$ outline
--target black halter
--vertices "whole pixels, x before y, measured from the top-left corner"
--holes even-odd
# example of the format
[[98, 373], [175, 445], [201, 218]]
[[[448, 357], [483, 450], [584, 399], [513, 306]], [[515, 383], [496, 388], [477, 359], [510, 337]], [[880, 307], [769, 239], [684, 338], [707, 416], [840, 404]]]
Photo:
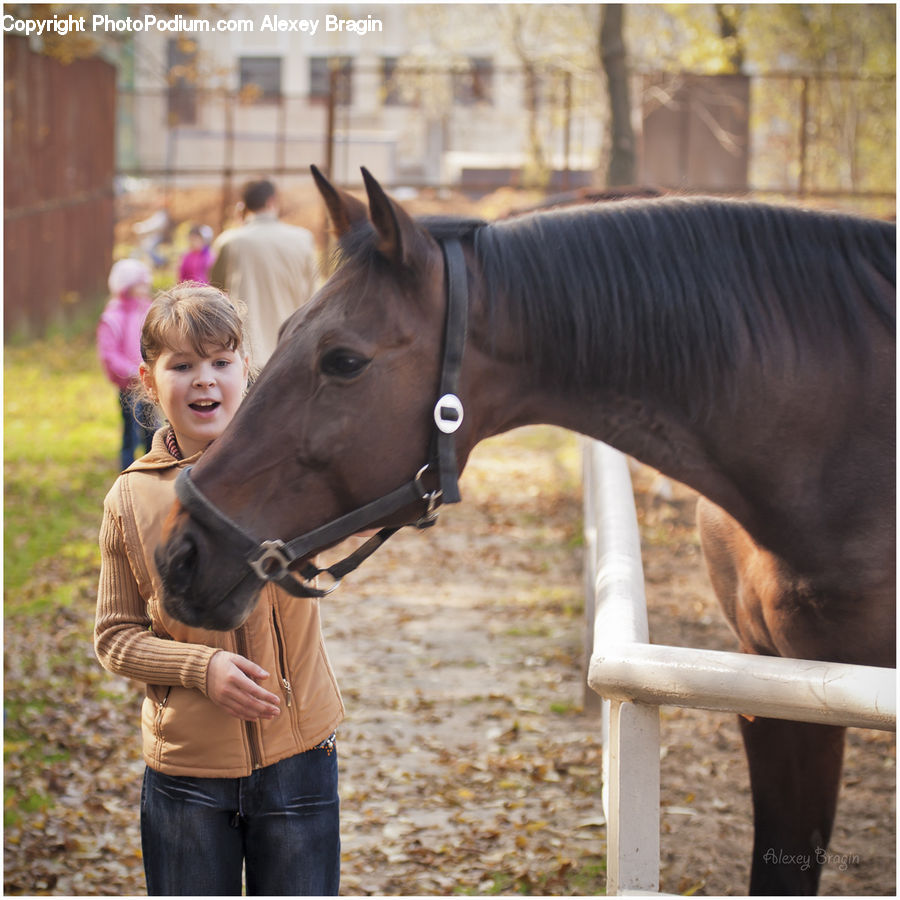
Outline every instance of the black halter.
[[[418, 528], [430, 527], [437, 520], [439, 504], [460, 502], [455, 435], [463, 420], [463, 407], [457, 393], [463, 353], [466, 340], [468, 304], [467, 275], [462, 247], [456, 239], [441, 244], [444, 256], [447, 304], [439, 398], [434, 408], [434, 428], [429, 458], [412, 479], [394, 491], [286, 543], [278, 539], [258, 541], [211, 503], [196, 487], [190, 477], [190, 466], [180, 473], [175, 482], [176, 496], [190, 514], [233, 545], [245, 558], [249, 567], [260, 581], [272, 581], [294, 596], [322, 597], [334, 590], [345, 575], [354, 570], [402, 526], [383, 528], [349, 556], [323, 570], [309, 562], [299, 573], [304, 581], [298, 580], [289, 570], [293, 563], [316, 552], [319, 548], [337, 543], [413, 503], [425, 502], [425, 511], [414, 524]], [[327, 589], [320, 589], [308, 583], [319, 574], [329, 574], [335, 581]], [[439, 488], [429, 492], [422, 483], [426, 473], [435, 469], [438, 475]]]

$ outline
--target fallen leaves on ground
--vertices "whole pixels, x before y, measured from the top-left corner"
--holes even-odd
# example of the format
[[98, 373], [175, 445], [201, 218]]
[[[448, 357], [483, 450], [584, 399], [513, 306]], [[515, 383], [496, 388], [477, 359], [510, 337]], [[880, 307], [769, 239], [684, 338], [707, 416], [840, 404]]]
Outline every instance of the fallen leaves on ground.
[[[340, 732], [344, 894], [545, 893], [596, 893], [604, 887], [604, 832], [599, 800], [599, 752], [595, 724], [580, 717], [581, 687], [580, 557], [573, 543], [581, 527], [577, 475], [560, 471], [579, 464], [572, 436], [558, 435], [523, 449], [514, 441], [485, 456], [486, 469], [468, 476], [467, 505], [446, 513], [432, 533], [400, 535], [323, 606], [326, 638], [349, 712]], [[140, 761], [138, 686], [104, 673], [94, 657], [91, 641], [94, 600], [88, 579], [71, 606], [48, 613], [9, 618], [6, 623], [5, 893], [35, 895], [132, 895], [144, 893], [139, 831]], [[488, 482], [500, 472], [513, 501], [497, 495]], [[52, 560], [33, 579], [53, 576]], [[550, 480], [543, 497], [535, 484]]]
[[[575, 438], [552, 429], [527, 429], [479, 445], [462, 482], [464, 503], [443, 511], [436, 529], [401, 532], [322, 604], [324, 633], [348, 711], [338, 737], [342, 806], [342, 893], [356, 895], [538, 894], [587, 895], [605, 892], [606, 829], [600, 800], [600, 722], [584, 714], [580, 462]], [[88, 580], [80, 581], [72, 605], [48, 614], [7, 618], [5, 632], [6, 750], [5, 775], [5, 892], [9, 895], [143, 895], [139, 825], [139, 688], [102, 672], [90, 646], [94, 603]], [[742, 895], [745, 889], [751, 825], [745, 767], [733, 717], [696, 710], [663, 710], [662, 714], [661, 885], [668, 892]], [[731, 639], [706, 582], [693, 527], [693, 498], [686, 489], [660, 490], [654, 473], [635, 470], [652, 630], [657, 642], [730, 650]], [[894, 894], [893, 736], [851, 729], [834, 848], [859, 860], [844, 870], [832, 865], [823, 877], [823, 894]], [[57, 571], [50, 560], [33, 584]]]
[[129, 895], [144, 893], [137, 814], [142, 770], [136, 728], [140, 696], [137, 688], [100, 670], [91, 645], [93, 598], [83, 595], [75, 605], [52, 613], [5, 620], [5, 682], [6, 721], [5, 766], [4, 890], [6, 894]]

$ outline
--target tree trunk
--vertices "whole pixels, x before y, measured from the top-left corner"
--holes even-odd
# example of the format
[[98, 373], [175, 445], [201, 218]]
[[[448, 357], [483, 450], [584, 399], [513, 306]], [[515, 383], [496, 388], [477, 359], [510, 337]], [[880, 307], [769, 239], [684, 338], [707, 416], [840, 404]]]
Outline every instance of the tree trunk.
[[599, 40], [601, 61], [606, 75], [610, 109], [610, 128], [611, 148], [607, 180], [609, 186], [634, 185], [636, 178], [636, 163], [635, 140], [631, 122], [631, 109], [626, 48], [623, 33], [625, 4], [608, 4], [603, 7], [601, 20]]
[[720, 36], [728, 45], [728, 52], [729, 64], [733, 73], [743, 73], [745, 58], [745, 50], [739, 28], [742, 10], [738, 8], [715, 3], [714, 7], [719, 27]]

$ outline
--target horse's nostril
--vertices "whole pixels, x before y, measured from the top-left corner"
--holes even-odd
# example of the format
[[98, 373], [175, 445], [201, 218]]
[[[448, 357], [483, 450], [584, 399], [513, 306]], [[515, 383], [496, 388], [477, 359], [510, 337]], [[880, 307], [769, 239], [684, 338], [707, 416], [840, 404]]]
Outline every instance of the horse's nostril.
[[184, 594], [192, 583], [197, 557], [197, 547], [193, 538], [189, 535], [185, 535], [168, 547], [164, 557], [164, 578], [170, 589], [179, 594]]

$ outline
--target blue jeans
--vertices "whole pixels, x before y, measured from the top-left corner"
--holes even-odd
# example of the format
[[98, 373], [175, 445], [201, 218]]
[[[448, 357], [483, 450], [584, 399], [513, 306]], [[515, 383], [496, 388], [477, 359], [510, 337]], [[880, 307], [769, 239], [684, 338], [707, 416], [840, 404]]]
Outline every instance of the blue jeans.
[[123, 430], [121, 460], [121, 470], [127, 468], [135, 460], [135, 452], [140, 445], [145, 452], [150, 452], [154, 430], [152, 426], [153, 412], [152, 406], [141, 401], [134, 402], [130, 391], [122, 390], [119, 396], [120, 405], [123, 418]]
[[200, 778], [165, 775], [149, 768], [145, 770], [141, 802], [142, 848], [148, 895], [238, 896], [242, 895], [242, 865], [246, 863], [246, 895], [337, 895], [339, 887], [340, 853], [337, 753], [332, 741], [330, 748], [316, 748], [258, 770], [244, 778]]

